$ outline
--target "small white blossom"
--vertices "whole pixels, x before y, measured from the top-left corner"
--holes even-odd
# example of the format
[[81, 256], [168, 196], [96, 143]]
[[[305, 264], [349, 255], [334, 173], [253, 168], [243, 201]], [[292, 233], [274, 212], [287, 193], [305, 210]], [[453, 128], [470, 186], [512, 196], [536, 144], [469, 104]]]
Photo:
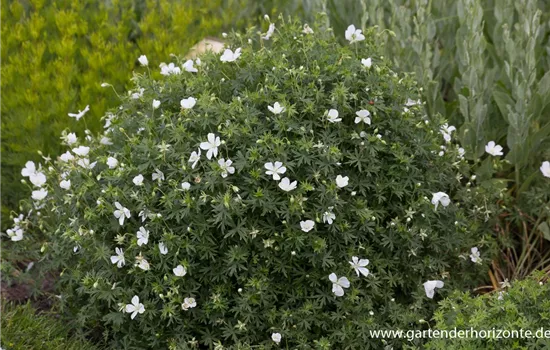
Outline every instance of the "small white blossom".
[[163, 242], [159, 242], [159, 244], [158, 245], [160, 254], [165, 255], [168, 253], [168, 249], [167, 248]]
[[138, 92], [131, 93], [131, 98], [134, 99], [140, 99], [142, 97], [145, 90], [144, 88], [140, 88], [136, 91]]
[[457, 130], [456, 129], [454, 126], [450, 126], [447, 124], [443, 124], [445, 125], [441, 126], [440, 131], [443, 136], [445, 141], [448, 142], [450, 142], [452, 138], [452, 132]]
[[21, 241], [23, 238], [24, 230], [17, 226], [12, 229], [8, 229], [6, 232], [9, 237], [10, 237], [11, 241]]
[[183, 182], [181, 185], [181, 186], [184, 191], [188, 191], [191, 187], [191, 184], [188, 182]]
[[274, 114], [279, 114], [285, 111], [285, 107], [280, 104], [279, 102], [275, 102], [273, 106], [269, 106], [268, 104], [268, 110]]
[[124, 224], [125, 218], [130, 218], [131, 216], [130, 210], [122, 206], [119, 202], [115, 202], [115, 207], [117, 208], [113, 213], [114, 217], [118, 219], [119, 219], [119, 224], [122, 226]]
[[312, 220], [306, 220], [300, 222], [300, 226], [302, 231], [307, 232], [311, 231], [314, 227], [315, 226], [315, 222]]
[[365, 37], [362, 33], [362, 29], [356, 29], [354, 25], [353, 24], [349, 26], [348, 27], [345, 32], [345, 37], [350, 43], [351, 44], [361, 41], [365, 39]]
[[221, 62], [233, 62], [237, 60], [240, 57], [241, 53], [241, 48], [237, 48], [234, 52], [232, 50], [228, 49], [225, 50], [220, 58]]
[[[421, 101], [419, 100], [413, 100], [409, 98], [408, 98], [405, 104], [405, 106], [410, 107], [421, 104]], [[447, 125], [446, 123], [445, 125]], [[454, 128], [453, 126], [452, 128]]]
[[171, 63], [167, 65], [164, 62], [159, 65], [159, 66], [161, 69], [161, 75], [166, 75], [164, 76], [173, 75], [181, 74], [181, 69], [178, 67], [173, 63]]
[[546, 177], [550, 178], [550, 162], [548, 161], [544, 161], [541, 166], [540, 169], [540, 170], [544, 177]]
[[371, 125], [370, 112], [367, 110], [361, 110], [356, 112], [357, 117], [355, 119], [355, 123], [357, 124], [361, 122]]
[[503, 151], [503, 147], [499, 145], [497, 145], [494, 141], [490, 141], [485, 147], [485, 151], [490, 154], [494, 156], [502, 156], [503, 154], [502, 149]]
[[278, 344], [281, 342], [282, 337], [280, 333], [273, 333], [271, 337], [274, 342]]
[[119, 269], [125, 265], [125, 260], [123, 250], [120, 248], [116, 247], [115, 249], [115, 253], [116, 255], [111, 256], [110, 259], [112, 263], [112, 264], [116, 264]]
[[36, 173], [36, 167], [34, 162], [32, 161], [27, 161], [24, 168], [21, 171], [21, 175], [24, 177], [28, 177]]
[[67, 145], [71, 145], [77, 142], [77, 137], [75, 133], [68, 133], [64, 138], [64, 140]]
[[327, 211], [323, 213], [323, 214], [322, 218], [323, 222], [328, 223], [330, 226], [333, 222], [333, 221], [336, 217], [334, 213], [332, 212], [333, 208], [334, 207], [329, 207]]
[[348, 185], [349, 181], [349, 177], [347, 176], [343, 177], [340, 175], [339, 174], [336, 178], [336, 183], [339, 188], [342, 188]]
[[62, 189], [69, 190], [71, 186], [71, 181], [69, 180], [62, 180], [59, 185]]
[[146, 56], [145, 55], [141, 55], [138, 59], [139, 63], [143, 66], [148, 66], [148, 60]]
[[152, 180], [154, 181], [158, 180], [159, 182], [165, 180], [165, 177], [163, 172], [157, 169], [156, 169], [154, 173], [152, 175]]
[[131, 299], [131, 304], [127, 304], [125, 307], [125, 312], [127, 313], [131, 313], [131, 319], [134, 319], [137, 315], [138, 313], [142, 315], [145, 311], [144, 305], [139, 301], [139, 297], [136, 295]]
[[145, 245], [148, 243], [149, 235], [149, 231], [147, 230], [142, 226], [138, 229], [140, 230], [136, 232], [137, 238], [137, 245], [140, 246]]
[[201, 150], [199, 149], [198, 148], [198, 152], [193, 151], [188, 161], [188, 163], [192, 163], [192, 168], [193, 170], [200, 159], [201, 154]]
[[90, 148], [85, 146], [80, 146], [76, 148], [74, 148], [72, 149], [73, 153], [74, 153], [79, 156], [84, 157], [88, 155]]
[[29, 178], [30, 182], [35, 186], [37, 187], [41, 187], [45, 184], [47, 179], [44, 173], [40, 172], [36, 172], [36, 173], [30, 175]]
[[87, 158], [82, 158], [77, 161], [77, 164], [83, 168], [88, 169], [93, 169], [95, 166], [97, 162], [90, 163], [90, 160]]
[[349, 261], [349, 263], [354, 269], [358, 277], [359, 277], [361, 273], [363, 276], [367, 277], [369, 273], [369, 271], [366, 267], [369, 263], [369, 259], [359, 259], [358, 257], [354, 256], [353, 256], [351, 261]]
[[185, 71], [190, 72], [198, 72], [197, 68], [194, 67], [194, 63], [193, 60], [190, 59], [185, 62], [182, 67]]
[[138, 174], [140, 175], [135, 176], [132, 181], [133, 181], [133, 183], [137, 186], [141, 186], [143, 184], [144, 178], [142, 174]]
[[218, 148], [221, 144], [221, 142], [220, 137], [210, 132], [207, 136], [207, 141], [200, 144], [200, 148], [207, 151], [207, 157], [209, 160], [213, 157], [217, 157], [218, 153]]
[[187, 97], [189, 98], [183, 99], [180, 102], [181, 107], [184, 109], [191, 109], [195, 106], [196, 102], [196, 99], [192, 97]]
[[269, 40], [274, 33], [275, 29], [275, 24], [273, 23], [272, 22], [269, 26], [268, 30], [266, 34], [267, 35], [260, 37], [264, 40]]
[[152, 103], [153, 110], [154, 109], [160, 108], [158, 107], [162, 104], [161, 103], [159, 100], [154, 99]]
[[450, 203], [450, 199], [448, 195], [446, 193], [442, 192], [436, 192], [438, 193], [433, 193], [433, 197], [432, 198], [431, 203], [435, 205], [435, 209], [437, 209], [437, 208], [440, 203], [443, 207], [447, 207]]
[[287, 170], [286, 167], [284, 167], [282, 162], [278, 161], [274, 162], [276, 163], [269, 162], [264, 164], [264, 168], [268, 170], [264, 173], [267, 175], [272, 175], [273, 179], [277, 181], [280, 180], [280, 174], [284, 174]]
[[372, 65], [372, 60], [370, 57], [366, 59], [361, 59], [361, 61], [362, 65], [366, 67], [366, 68], [370, 68]]
[[189, 310], [188, 309], [196, 307], [197, 304], [195, 299], [191, 297], [186, 297], [185, 299], [184, 297], [184, 302], [182, 304], [182, 309], [185, 311]]
[[307, 23], [305, 24], [304, 24], [302, 32], [303, 33], [307, 35], [310, 34], [314, 34], [314, 32]]
[[112, 157], [108, 157], [106, 164], [107, 164], [110, 169], [113, 169], [117, 167], [118, 165], [118, 160], [116, 158]]
[[175, 276], [181, 277], [185, 276], [187, 272], [185, 268], [181, 265], [176, 266], [178, 267], [173, 268], [173, 272]]
[[334, 109], [330, 109], [328, 112], [327, 116], [327, 120], [332, 123], [334, 123], [342, 121], [342, 118], [337, 117], [339, 116], [339, 115], [338, 111]]
[[329, 280], [333, 283], [332, 288], [332, 292], [337, 296], [343, 296], [344, 294], [344, 289], [342, 288], [346, 288], [346, 289], [350, 287], [350, 283], [348, 279], [345, 277], [340, 277], [339, 279], [335, 273], [331, 273], [329, 276]]
[[465, 152], [464, 148], [460, 147], [459, 149], [458, 147], [458, 151], [459, 157], [463, 158], [465, 154]]
[[150, 269], [150, 265], [147, 260], [140, 255], [136, 257], [136, 266], [145, 271], [151, 270]]
[[424, 286], [425, 292], [427, 297], [431, 299], [433, 298], [435, 291], [436, 288], [443, 288], [444, 284], [444, 282], [439, 280], [429, 280], [423, 284]]
[[62, 162], [66, 162], [70, 161], [74, 159], [74, 156], [69, 152], [71, 151], [68, 151], [64, 153], [59, 157]]
[[477, 247], [472, 247], [471, 250], [470, 258], [472, 262], [477, 263], [481, 263], [482, 259], [481, 258], [480, 253]]
[[225, 178], [229, 175], [227, 174], [234, 174], [235, 170], [235, 168], [231, 166], [232, 162], [229, 158], [227, 161], [223, 158], [222, 158], [218, 160], [218, 163], [222, 171], [221, 177]]
[[83, 109], [85, 110], [79, 110], [78, 113], [68, 113], [68, 116], [74, 118], [78, 121], [90, 110], [89, 105], [88, 105]]
[[44, 189], [40, 189], [38, 190], [32, 191], [32, 199], [36, 201], [38, 201], [42, 200], [47, 197], [48, 191]]
[[297, 181], [293, 181], [292, 183], [288, 177], [284, 177], [280, 182], [278, 186], [283, 190], [288, 192], [289, 191], [296, 189], [297, 185]]

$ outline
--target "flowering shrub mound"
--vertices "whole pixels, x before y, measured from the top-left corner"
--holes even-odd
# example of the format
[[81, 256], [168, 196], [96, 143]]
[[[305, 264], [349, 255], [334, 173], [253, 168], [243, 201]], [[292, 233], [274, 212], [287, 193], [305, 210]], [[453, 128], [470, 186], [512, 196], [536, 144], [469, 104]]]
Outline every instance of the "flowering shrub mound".
[[13, 231], [21, 230], [22, 243], [33, 240], [29, 232], [38, 227], [48, 235], [42, 249], [48, 262], [60, 271], [61, 298], [70, 313], [83, 327], [103, 329], [113, 348], [230, 348], [357, 349], [380, 348], [383, 341], [369, 337], [369, 330], [391, 327], [420, 327], [419, 319], [429, 319], [438, 299], [456, 287], [476, 286], [492, 251], [487, 223], [492, 186], [479, 186], [470, 178], [462, 149], [452, 141], [453, 127], [425, 118], [413, 79], [393, 71], [372, 45], [372, 33], [350, 28], [345, 34], [351, 44], [342, 48], [328, 28], [281, 22], [272, 23], [266, 33], [229, 34], [227, 50], [220, 55], [210, 53], [195, 61], [179, 61], [161, 65], [162, 80], [151, 80], [147, 68], [134, 76], [136, 87], [105, 120], [105, 135], [65, 135], [68, 151], [55, 161], [46, 160], [43, 165], [29, 164], [24, 172], [33, 185], [31, 215], [18, 219]]

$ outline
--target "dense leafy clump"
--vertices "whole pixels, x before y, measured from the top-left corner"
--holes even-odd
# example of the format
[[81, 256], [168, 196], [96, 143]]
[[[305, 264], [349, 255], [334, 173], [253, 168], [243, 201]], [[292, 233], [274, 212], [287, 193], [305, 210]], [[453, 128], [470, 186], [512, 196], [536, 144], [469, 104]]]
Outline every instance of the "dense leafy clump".
[[[229, 34], [228, 50], [221, 55], [210, 53], [195, 61], [179, 60], [161, 69], [167, 75], [156, 81], [145, 68], [134, 75], [135, 87], [119, 108], [105, 115], [105, 135], [65, 135], [69, 150], [55, 161], [46, 160], [40, 167], [29, 164], [24, 172], [35, 185], [30, 216], [19, 219], [18, 228], [24, 231], [22, 244], [33, 239], [30, 232], [39, 228], [48, 235], [43, 245], [44, 259], [60, 272], [60, 292], [68, 314], [86, 329], [102, 330], [113, 348], [236, 348], [351, 349], [379, 349], [383, 341], [370, 338], [368, 330], [392, 327], [422, 327], [421, 319], [429, 319], [436, 304], [423, 284], [439, 280], [434, 299], [456, 288], [475, 286], [483, 275], [492, 250], [488, 220], [497, 190], [474, 181], [460, 147], [452, 141], [452, 128], [437, 118], [427, 119], [417, 98], [417, 89], [411, 77], [394, 72], [383, 57], [376, 54], [372, 32], [361, 33], [350, 28], [346, 35], [351, 44], [341, 47], [328, 27], [278, 21], [260, 36], [255, 28], [244, 35]], [[40, 173], [48, 179], [43, 185]]]
[[[550, 286], [544, 273], [536, 273], [528, 279], [504, 284], [502, 290], [497, 292], [478, 297], [474, 297], [467, 293], [457, 291], [441, 302], [441, 306], [435, 314], [436, 329], [449, 331], [454, 329], [484, 331], [487, 337], [480, 336], [461, 339], [444, 339], [432, 340], [426, 345], [425, 349], [490, 349], [494, 348], [505, 349], [542, 349], [550, 346], [550, 331], [547, 327], [550, 316]], [[489, 331], [493, 331], [492, 335]]]

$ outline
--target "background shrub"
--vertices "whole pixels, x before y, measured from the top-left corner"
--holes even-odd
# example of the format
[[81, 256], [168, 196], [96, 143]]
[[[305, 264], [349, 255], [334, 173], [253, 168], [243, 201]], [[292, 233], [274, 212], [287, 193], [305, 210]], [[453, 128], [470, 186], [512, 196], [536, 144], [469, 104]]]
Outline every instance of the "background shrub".
[[[543, 274], [539, 273], [525, 280], [513, 282], [510, 287], [505, 287], [502, 291], [475, 297], [466, 292], [457, 291], [440, 303], [440, 307], [435, 314], [436, 325], [435, 329], [444, 330], [461, 329], [490, 330], [494, 329], [511, 331], [528, 330], [532, 331], [533, 335], [542, 328], [547, 326], [550, 319], [550, 287]], [[518, 339], [517, 337], [506, 339], [435, 339], [426, 344], [426, 349], [487, 349], [542, 349], [550, 345], [550, 339], [546, 338], [530, 339], [525, 337]], [[543, 329], [548, 332], [547, 328]]]
[[[223, 0], [202, 1], [140, 0], [115, 0], [111, 1], [71, 0], [52, 1], [30, 0], [2, 1], [2, 65], [1, 74], [2, 104], [2, 229], [7, 228], [10, 209], [15, 210], [24, 188], [20, 182], [20, 171], [27, 160], [41, 161], [41, 157], [35, 152], [40, 149], [45, 156], [60, 154], [59, 140], [62, 130], [68, 127], [81, 133], [87, 128], [97, 133], [100, 129], [100, 117], [119, 102], [110, 88], [101, 88], [100, 83], [109, 82], [118, 92], [126, 90], [132, 70], [138, 65], [137, 59], [142, 53], [152, 57], [151, 66], [156, 68], [161, 62], [155, 58], [168, 59], [170, 54], [183, 55], [200, 40], [209, 35], [219, 36], [224, 26], [238, 25], [234, 20], [237, 3], [226, 4]], [[90, 110], [84, 123], [78, 123], [66, 115], [83, 109], [90, 104]]]
[[[78, 141], [69, 147], [73, 159], [44, 160], [40, 169], [49, 181], [34, 197], [47, 190], [45, 199], [25, 202], [35, 211], [21, 222], [26, 234], [21, 244], [33, 243], [33, 231], [38, 228], [47, 235], [41, 247], [51, 268], [60, 272], [60, 292], [69, 317], [88, 330], [102, 330], [113, 348], [159, 347], [184, 348], [197, 344], [208, 347], [242, 348], [253, 345], [273, 348], [272, 333], [282, 334], [282, 345], [299, 349], [380, 348], [380, 340], [370, 339], [368, 330], [394, 326], [420, 327], [416, 321], [430, 318], [435, 302], [427, 298], [422, 284], [428, 280], [443, 279], [446, 286], [436, 292], [436, 297], [456, 288], [476, 286], [493, 251], [488, 222], [498, 190], [489, 182], [474, 182], [457, 143], [445, 143], [442, 133], [443, 118], [425, 116], [416, 101], [418, 91], [412, 78], [392, 71], [390, 63], [379, 55], [370, 30], [365, 41], [341, 47], [328, 27], [312, 25], [313, 34], [304, 34], [302, 24], [278, 22], [270, 40], [261, 40], [255, 29], [228, 37], [230, 49], [242, 48], [242, 55], [233, 62], [220, 62], [220, 55], [208, 54], [193, 63], [198, 73], [184, 72], [156, 79], [143, 67], [134, 75], [132, 92], [144, 90], [138, 98], [123, 96], [121, 106], [105, 114], [106, 135], [78, 135]], [[298, 181], [296, 189], [284, 192], [263, 166], [280, 160], [288, 170], [280, 176]], [[210, 133], [219, 136], [218, 152], [209, 157], [205, 146], [195, 167], [191, 158]], [[334, 296], [328, 276], [333, 272], [352, 281], [343, 298]], [[354, 256], [370, 260], [368, 277], [358, 277], [349, 263]], [[132, 318], [122, 311], [136, 295], [146, 310]], [[432, 195], [441, 191], [450, 195], [451, 205], [433, 208]], [[482, 261], [475, 265], [468, 256], [473, 246], [480, 248]], [[358, 110], [369, 110], [371, 123], [355, 122]], [[342, 121], [329, 122], [328, 110], [336, 108]], [[277, 101], [285, 108], [279, 115], [270, 111]], [[196, 307], [183, 308], [189, 297], [196, 298]], [[190, 109], [182, 108], [191, 96], [197, 100]], [[333, 224], [326, 222], [327, 211], [335, 215]], [[315, 226], [309, 231], [302, 227], [309, 219]], [[361, 63], [371, 57], [372, 67]], [[349, 183], [335, 179], [348, 176]]]

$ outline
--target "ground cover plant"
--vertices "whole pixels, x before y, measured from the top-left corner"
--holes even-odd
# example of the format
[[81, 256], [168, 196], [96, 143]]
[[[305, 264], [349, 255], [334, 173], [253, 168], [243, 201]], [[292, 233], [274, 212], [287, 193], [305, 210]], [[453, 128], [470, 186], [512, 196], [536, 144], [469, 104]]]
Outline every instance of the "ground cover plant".
[[490, 217], [498, 212], [494, 204], [503, 195], [497, 182], [475, 180], [462, 147], [454, 140], [453, 127], [438, 115], [426, 115], [418, 98], [419, 89], [411, 76], [393, 71], [391, 63], [378, 53], [374, 28], [364, 33], [352, 25], [343, 33], [348, 43], [343, 47], [326, 25], [266, 19], [266, 31], [229, 34], [227, 48], [222, 54], [207, 54], [195, 60], [173, 59], [157, 68], [149, 66], [150, 56], [141, 56], [130, 93], [121, 95], [120, 106], [104, 115], [104, 133], [66, 131], [62, 139], [67, 150], [58, 158], [26, 163], [22, 172], [30, 195], [7, 235], [20, 246], [41, 244], [42, 267], [59, 272], [59, 289], [64, 314], [97, 340], [116, 348], [244, 348], [249, 347], [315, 349], [344, 348], [354, 349], [379, 348], [382, 341], [370, 338], [367, 330], [388, 327], [423, 327], [437, 305], [436, 299], [452, 290], [476, 287], [483, 279], [494, 250]]

